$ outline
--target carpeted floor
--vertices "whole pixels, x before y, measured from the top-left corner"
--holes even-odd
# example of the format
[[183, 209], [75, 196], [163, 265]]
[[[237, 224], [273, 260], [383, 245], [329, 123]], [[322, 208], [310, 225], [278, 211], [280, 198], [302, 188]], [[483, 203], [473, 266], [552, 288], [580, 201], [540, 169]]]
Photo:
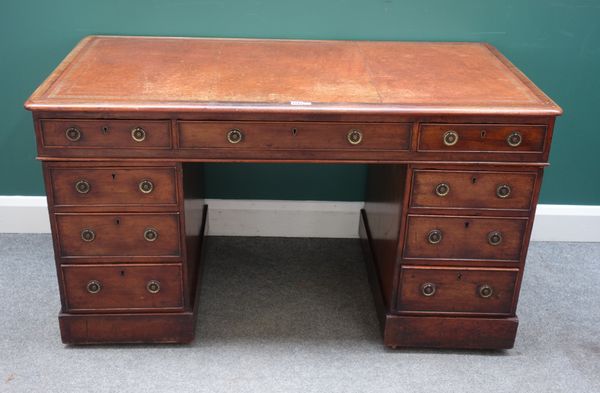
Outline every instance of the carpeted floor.
[[532, 243], [519, 308], [521, 322], [515, 349], [495, 352], [416, 350], [389, 351], [381, 345], [378, 327], [358, 240], [262, 238], [210, 238], [202, 291], [197, 339], [189, 346], [115, 346], [67, 347], [60, 342], [57, 320], [59, 304], [50, 235], [12, 235], [2, 234], [0, 240], [0, 392], [11, 392], [393, 392], [600, 392], [600, 244], [550, 243]]

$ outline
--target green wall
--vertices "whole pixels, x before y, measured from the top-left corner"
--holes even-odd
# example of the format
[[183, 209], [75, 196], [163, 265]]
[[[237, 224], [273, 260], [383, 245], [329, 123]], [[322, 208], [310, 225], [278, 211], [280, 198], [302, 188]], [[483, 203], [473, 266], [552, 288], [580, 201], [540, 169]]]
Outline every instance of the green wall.
[[[546, 174], [540, 202], [567, 204], [600, 204], [600, 178], [596, 161], [600, 144], [600, 122], [596, 117], [600, 99], [600, 2], [596, 0], [579, 1], [519, 0], [412, 0], [310, 0], [296, 1], [274, 0], [101, 0], [4, 0], [0, 6], [0, 156], [0, 195], [43, 195], [40, 165], [35, 159], [35, 144], [30, 116], [21, 103], [84, 35], [99, 34], [339, 39], [472, 41], [487, 41], [496, 46], [564, 109], [566, 114], [557, 121], [550, 168]], [[206, 185], [210, 197], [241, 198], [339, 200], [361, 200], [365, 176], [365, 167], [345, 165], [326, 166], [304, 165], [273, 166], [261, 165], [213, 164], [208, 167]]]

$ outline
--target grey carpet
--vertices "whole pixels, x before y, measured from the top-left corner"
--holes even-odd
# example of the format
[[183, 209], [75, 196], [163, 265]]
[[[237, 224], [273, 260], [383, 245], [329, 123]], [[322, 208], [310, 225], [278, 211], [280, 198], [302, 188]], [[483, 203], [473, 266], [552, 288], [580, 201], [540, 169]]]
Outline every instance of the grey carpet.
[[202, 290], [197, 340], [188, 346], [113, 346], [71, 347], [61, 344], [56, 319], [59, 303], [49, 235], [4, 235], [0, 239], [0, 391], [5, 392], [432, 392], [600, 392], [600, 244], [533, 243], [530, 249], [519, 310], [521, 321], [515, 349], [493, 352], [417, 350], [388, 351], [381, 344], [376, 318], [358, 243], [354, 240], [260, 238], [210, 238]]

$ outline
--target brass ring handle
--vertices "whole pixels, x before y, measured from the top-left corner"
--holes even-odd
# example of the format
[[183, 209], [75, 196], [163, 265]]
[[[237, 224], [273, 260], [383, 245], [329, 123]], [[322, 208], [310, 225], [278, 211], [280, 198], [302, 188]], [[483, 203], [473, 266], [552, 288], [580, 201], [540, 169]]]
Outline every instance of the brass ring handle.
[[429, 283], [429, 282], [421, 285], [421, 292], [423, 296], [427, 296], [428, 297], [433, 296], [436, 292], [436, 285], [433, 283]]
[[502, 184], [497, 187], [496, 192], [497, 197], [503, 199], [509, 197], [511, 193], [511, 187], [507, 184]]
[[131, 136], [133, 140], [137, 142], [141, 142], [145, 140], [146, 138], [146, 132], [143, 128], [139, 127], [136, 127], [131, 130]]
[[232, 144], [236, 144], [242, 141], [243, 139], [243, 134], [241, 130], [237, 129], [233, 129], [229, 130], [227, 134], [227, 141]]
[[490, 298], [493, 294], [493, 288], [490, 286], [486, 284], [482, 285], [481, 285], [478, 290], [479, 296], [483, 298]]
[[512, 147], [517, 147], [521, 144], [523, 139], [521, 133], [517, 131], [514, 131], [508, 136], [506, 140], [508, 145]]
[[152, 228], [146, 228], [143, 235], [145, 240], [149, 242], [154, 242], [158, 237], [158, 232], [156, 229]]
[[453, 130], [447, 130], [443, 135], [443, 143], [447, 146], [451, 146], [455, 145], [458, 141], [459, 140], [459, 136], [457, 132]]
[[347, 139], [349, 143], [353, 145], [357, 145], [361, 143], [363, 139], [363, 136], [362, 132], [358, 129], [352, 129], [348, 132], [347, 137]]
[[94, 241], [95, 237], [95, 233], [93, 230], [89, 229], [83, 229], [81, 232], [81, 239], [86, 242], [90, 242]]
[[66, 137], [69, 141], [74, 142], [79, 141], [81, 137], [81, 132], [78, 128], [74, 127], [70, 127], [66, 129], [65, 134]]
[[78, 181], [75, 184], [75, 188], [78, 193], [85, 194], [89, 193], [91, 187], [88, 181], [87, 181], [83, 179]]
[[100, 292], [102, 288], [101, 283], [97, 280], [91, 280], [87, 283], [86, 287], [87, 291], [92, 294], [96, 294]]
[[497, 246], [497, 245], [501, 244], [502, 240], [503, 240], [502, 233], [498, 231], [491, 231], [493, 232], [489, 232], [487, 237], [488, 239], [488, 243], [493, 246]]
[[141, 181], [140, 182], [138, 186], [138, 187], [141, 192], [145, 194], [148, 194], [152, 192], [154, 187], [153, 183], [149, 180], [145, 179]]
[[152, 294], [155, 294], [159, 292], [161, 288], [160, 286], [160, 282], [156, 280], [149, 280], [146, 286], [147, 291]]
[[443, 237], [442, 235], [442, 231], [437, 229], [435, 229], [430, 231], [427, 235], [427, 239], [430, 244], [436, 244], [440, 243]]
[[450, 189], [449, 185], [445, 183], [439, 183], [435, 188], [435, 192], [437, 196], [441, 197], [445, 197], [449, 193]]

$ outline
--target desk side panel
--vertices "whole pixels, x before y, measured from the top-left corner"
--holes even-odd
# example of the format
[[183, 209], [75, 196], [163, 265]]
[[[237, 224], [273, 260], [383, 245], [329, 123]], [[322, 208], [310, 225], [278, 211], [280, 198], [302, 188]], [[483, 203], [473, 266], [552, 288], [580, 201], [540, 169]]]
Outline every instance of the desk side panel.
[[375, 257], [375, 262], [386, 307], [389, 311], [393, 297], [395, 281], [395, 269], [398, 256], [398, 242], [404, 202], [407, 169], [406, 165], [369, 165], [365, 204], [365, 209], [371, 232], [373, 253]]

